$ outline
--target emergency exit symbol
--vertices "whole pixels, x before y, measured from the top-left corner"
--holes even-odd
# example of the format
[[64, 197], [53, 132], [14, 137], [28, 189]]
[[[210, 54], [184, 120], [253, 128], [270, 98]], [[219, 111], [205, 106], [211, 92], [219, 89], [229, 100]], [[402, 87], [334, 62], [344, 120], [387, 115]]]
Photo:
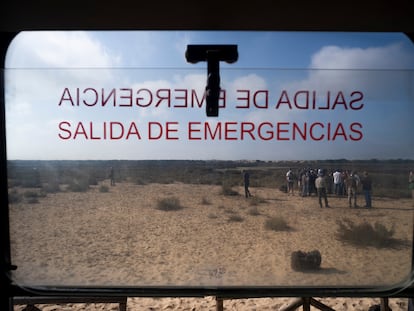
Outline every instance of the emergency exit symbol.
[[219, 65], [220, 61], [224, 61], [230, 64], [236, 62], [238, 59], [237, 45], [187, 45], [187, 49], [185, 55], [187, 62], [195, 64], [201, 61], [207, 61], [207, 83], [205, 91], [206, 97], [206, 112], [207, 116], [218, 116], [219, 110], [218, 102], [221, 88], [220, 87], [220, 72]]

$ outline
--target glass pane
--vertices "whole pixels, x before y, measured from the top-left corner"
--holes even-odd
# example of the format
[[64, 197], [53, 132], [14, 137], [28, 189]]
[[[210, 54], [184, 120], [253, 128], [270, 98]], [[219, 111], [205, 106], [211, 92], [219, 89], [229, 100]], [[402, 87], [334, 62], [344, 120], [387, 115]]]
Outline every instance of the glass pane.
[[[17, 284], [28, 286], [282, 286], [336, 287], [363, 286], [386, 287], [400, 284], [409, 279], [412, 267], [413, 200], [407, 182], [413, 166], [413, 68], [366, 68], [282, 69], [273, 67], [249, 68], [223, 64], [220, 69], [221, 87], [218, 118], [205, 117], [206, 62], [198, 65], [186, 64], [184, 54], [181, 66], [138, 67], [14, 68], [5, 69], [6, 119], [12, 261], [18, 268], [11, 276]], [[326, 198], [319, 187], [325, 184]], [[239, 46], [240, 60], [245, 51]]]

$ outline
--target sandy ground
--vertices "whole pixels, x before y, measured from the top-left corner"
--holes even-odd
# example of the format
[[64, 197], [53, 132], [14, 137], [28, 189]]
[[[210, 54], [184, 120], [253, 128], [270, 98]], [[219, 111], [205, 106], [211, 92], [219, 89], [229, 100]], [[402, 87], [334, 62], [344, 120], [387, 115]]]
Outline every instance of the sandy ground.
[[[122, 183], [110, 188], [108, 193], [99, 191], [99, 185], [84, 193], [62, 192], [48, 195], [35, 204], [20, 203], [11, 205], [10, 214], [13, 264], [19, 267], [12, 277], [19, 285], [110, 286], [244, 286], [373, 287], [380, 289], [400, 285], [407, 279], [411, 270], [411, 250], [413, 226], [413, 205], [410, 199], [373, 198], [373, 209], [350, 209], [345, 197], [329, 196], [330, 209], [320, 208], [316, 197], [291, 196], [272, 188], [250, 188], [254, 198], [245, 198], [241, 187], [234, 188], [240, 195], [222, 196], [220, 186], [178, 184], [159, 184], [137, 185], [130, 183]], [[395, 227], [394, 237], [407, 244], [394, 248], [360, 248], [339, 241], [336, 237], [337, 221], [346, 218], [356, 223], [364, 221], [371, 223], [379, 222], [388, 228]], [[128, 310], [215, 310], [215, 297], [196, 298], [128, 298]], [[225, 299], [224, 310], [280, 310], [296, 298]], [[291, 252], [299, 250], [309, 251], [318, 249], [322, 256], [321, 270], [305, 273], [292, 270], [290, 263]], [[371, 304], [379, 304], [379, 299], [321, 298], [322, 301], [336, 310], [367, 310]], [[79, 304], [59, 306], [44, 305], [42, 310], [116, 310], [118, 305], [98, 304]], [[266, 229], [266, 220], [281, 216], [291, 228], [285, 232]], [[177, 198], [182, 208], [175, 211], [162, 211], [157, 208], [160, 198]], [[393, 298], [390, 302], [392, 310], [407, 310], [407, 300]], [[359, 196], [359, 204], [364, 206], [363, 197]], [[21, 310], [24, 306], [16, 306], [14, 310]]]

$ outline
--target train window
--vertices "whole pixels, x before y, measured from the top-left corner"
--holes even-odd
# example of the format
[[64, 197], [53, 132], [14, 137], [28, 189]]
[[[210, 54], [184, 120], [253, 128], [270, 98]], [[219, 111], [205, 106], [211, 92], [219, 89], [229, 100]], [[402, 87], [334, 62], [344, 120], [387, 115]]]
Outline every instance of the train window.
[[[10, 275], [14, 283], [27, 287], [87, 287], [132, 288], [155, 287], [224, 288], [285, 287], [324, 288], [385, 288], [405, 286], [412, 278], [414, 176], [413, 134], [414, 130], [414, 47], [407, 37], [398, 33], [377, 33], [177, 31], [26, 31], [18, 34], [10, 45], [6, 56], [5, 83], [6, 137], [11, 250], [11, 263], [17, 267]], [[217, 46], [237, 46], [237, 59], [218, 61], [215, 81], [210, 74], [208, 61], [189, 62], [185, 52], [192, 45], [207, 45], [206, 55], [215, 55]], [[216, 85], [218, 116], [205, 115], [210, 82]]]

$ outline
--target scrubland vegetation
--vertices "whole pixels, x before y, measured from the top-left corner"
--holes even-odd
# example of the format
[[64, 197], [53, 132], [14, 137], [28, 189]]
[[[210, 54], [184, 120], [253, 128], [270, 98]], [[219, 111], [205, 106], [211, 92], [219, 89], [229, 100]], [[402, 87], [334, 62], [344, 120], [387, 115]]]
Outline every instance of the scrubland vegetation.
[[[305, 168], [324, 168], [329, 172], [339, 168], [361, 172], [368, 171], [373, 181], [373, 195], [378, 198], [407, 198], [411, 195], [408, 186], [408, 172], [414, 165], [413, 160], [395, 160], [381, 161], [377, 160], [361, 161], [340, 160], [322, 161], [281, 161], [277, 162], [251, 161], [197, 161], [185, 160], [181, 161], [8, 161], [9, 204], [36, 204], [49, 194], [60, 192], [86, 192], [93, 188], [97, 189], [99, 193], [111, 193], [111, 188], [109, 178], [110, 168], [114, 168], [115, 180], [115, 187], [122, 187], [122, 183], [126, 182], [138, 185], [176, 183], [220, 186], [220, 196], [241, 196], [236, 187], [243, 185], [241, 170], [246, 169], [250, 171], [250, 187], [261, 187], [272, 188], [284, 192], [286, 188], [285, 178], [288, 168], [298, 171]], [[380, 223], [371, 224], [366, 222], [359, 224], [346, 219], [338, 219], [336, 239], [346, 243], [364, 247], [369, 246], [380, 248], [401, 247], [404, 242], [394, 239], [394, 228], [389, 228]], [[166, 198], [159, 197], [156, 208], [162, 211], [177, 211], [185, 208], [186, 202], [180, 202], [179, 197], [171, 196]], [[273, 231], [287, 231], [296, 230], [284, 217], [273, 217], [266, 220], [265, 229]], [[246, 215], [253, 217], [261, 215], [257, 206], [268, 202], [259, 196], [249, 198], [250, 208]], [[227, 222], [244, 222], [246, 218], [229, 209]], [[201, 204], [207, 206], [212, 204], [207, 197], [201, 197]], [[209, 214], [212, 219], [218, 217], [213, 213]]]
[[[165, 184], [177, 182], [191, 184], [222, 185], [223, 195], [237, 195], [231, 187], [242, 185], [241, 171], [248, 168], [251, 172], [250, 187], [269, 187], [284, 191], [285, 185], [285, 175], [288, 167], [298, 171], [304, 168], [325, 168], [328, 172], [339, 168], [345, 170], [354, 170], [359, 172], [368, 171], [373, 181], [373, 194], [380, 197], [403, 198], [409, 197], [410, 193], [407, 186], [408, 173], [414, 166], [414, 160], [367, 160], [355, 161], [340, 159], [342, 160], [308, 161], [280, 161], [276, 162], [252, 161], [208, 161], [184, 160], [102, 161], [8, 161], [8, 174], [9, 190], [16, 187], [39, 189], [46, 193], [52, 193], [63, 191], [83, 192], [88, 190], [90, 186], [98, 185], [108, 179], [110, 166], [114, 168], [116, 183], [129, 182], [140, 184], [160, 183]], [[101, 190], [106, 193], [106, 188]]]

